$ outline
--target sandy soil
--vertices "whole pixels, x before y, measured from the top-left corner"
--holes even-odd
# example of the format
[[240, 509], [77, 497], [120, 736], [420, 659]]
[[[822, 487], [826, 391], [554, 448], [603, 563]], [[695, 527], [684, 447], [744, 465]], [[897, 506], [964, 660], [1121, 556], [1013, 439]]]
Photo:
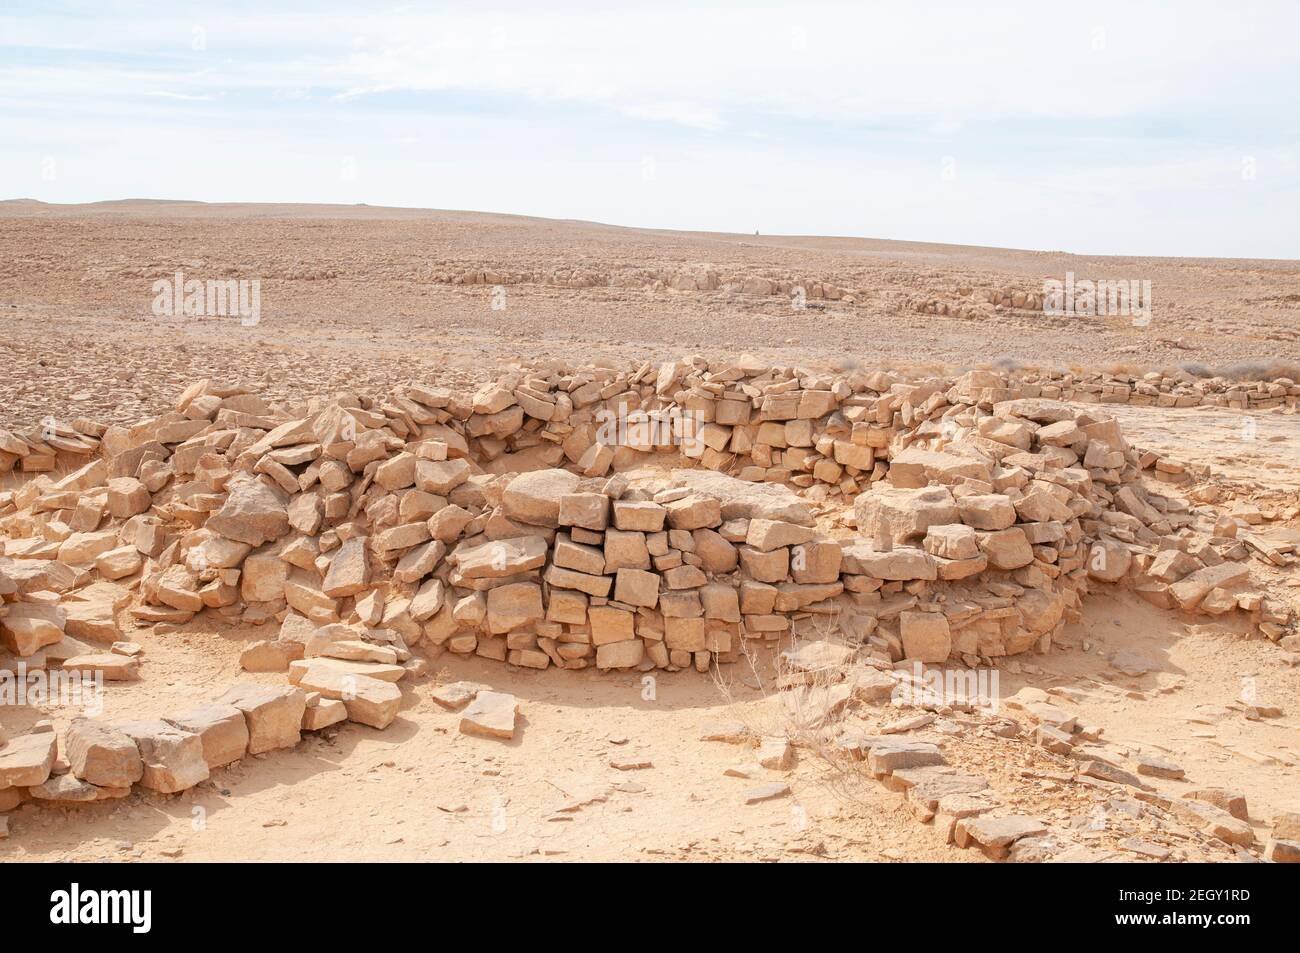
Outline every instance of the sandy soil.
[[1295, 490], [1300, 488], [1300, 426], [1294, 416], [1263, 412], [1245, 413], [1206, 406], [1187, 409], [1133, 407], [1121, 405], [1108, 405], [1106, 411], [1121, 420], [1126, 436], [1137, 445], [1186, 462], [1210, 466], [1217, 475], [1238, 485], [1261, 490]]
[[[943, 859], [965, 853], [942, 845], [883, 790], [868, 780], [847, 789], [827, 766], [811, 756], [790, 775], [770, 771], [770, 779], [790, 782], [794, 797], [742, 808], [739, 798], [757, 782], [722, 776], [726, 767], [753, 759], [735, 745], [699, 742], [701, 727], [710, 720], [735, 717], [736, 706], [762, 702], [762, 693], [737, 681], [723, 689], [692, 671], [658, 676], [651, 694], [640, 675], [508, 672], [498, 662], [445, 656], [434, 665], [439, 673], [410, 685], [400, 719], [382, 731], [351, 725], [308, 740], [297, 749], [255, 756], [177, 798], [134, 795], [126, 800], [59, 811], [26, 806], [13, 815], [11, 840], [0, 842], [0, 856], [37, 860], [168, 858], [178, 849], [185, 860], [353, 859], [358, 860], [499, 860], [556, 857], [601, 860]], [[212, 632], [197, 623], [165, 636], [136, 633], [147, 647], [148, 664], [141, 683], [110, 686], [104, 716], [112, 719], [149, 716], [205, 696], [207, 687], [241, 678], [283, 685], [283, 676], [241, 673], [238, 648], [261, 635], [256, 629]], [[441, 709], [428, 695], [440, 680], [474, 680], [517, 695], [523, 708], [520, 729], [512, 743], [463, 735], [458, 730], [459, 715]], [[652, 768], [625, 772], [609, 766], [611, 760], [651, 761]], [[60, 723], [74, 713], [60, 709]]]
[[[764, 771], [751, 781], [723, 775], [726, 768], [754, 761], [751, 749], [698, 738], [708, 722], [739, 719], [759, 730], [780, 723], [779, 708], [741, 661], [713, 679], [690, 671], [657, 675], [651, 693], [640, 675], [512, 671], [487, 660], [444, 656], [434, 663], [435, 674], [407, 685], [400, 719], [383, 732], [355, 725], [329, 730], [294, 749], [252, 757], [178, 797], [135, 794], [125, 800], [59, 810], [26, 805], [11, 814], [11, 838], [0, 842], [0, 856], [15, 860], [218, 860], [335, 859], [356, 860], [766, 860], [983, 861], [981, 854], [948, 846], [912, 816], [900, 797], [805, 748], [792, 772]], [[1224, 786], [1245, 793], [1261, 840], [1277, 812], [1300, 810], [1300, 793], [1290, 781], [1300, 761], [1300, 723], [1290, 711], [1284, 718], [1250, 722], [1233, 706], [1248, 682], [1259, 699], [1291, 700], [1300, 692], [1300, 670], [1280, 665], [1276, 646], [1217, 625], [1187, 625], [1129, 595], [1094, 595], [1084, 622], [1069, 629], [1067, 650], [1010, 661], [998, 674], [1003, 700], [1025, 686], [1040, 687], [1127, 752], [1158, 754], [1185, 767], [1187, 781], [1148, 780], [1162, 793], [1177, 795], [1195, 787]], [[282, 676], [240, 673], [238, 650], [264, 634], [254, 627], [218, 630], [202, 619], [171, 633], [131, 632], [147, 649], [142, 681], [109, 686], [104, 717], [124, 720], [174, 709], [238, 678], [282, 684]], [[982, 740], [911, 732], [907, 736], [941, 741], [953, 764], [985, 775], [1010, 804], [1037, 817], [1082, 826], [1117, 799], [1051, 780], [1067, 765], [1023, 739]], [[512, 743], [462, 735], [457, 716], [432, 702], [429, 691], [441, 681], [468, 679], [516, 694], [522, 705], [521, 729]], [[1151, 659], [1154, 672], [1137, 678], [1122, 675], [1105, 661], [1119, 647]], [[747, 807], [741, 799], [757, 782], [789, 782], [793, 796]], [[856, 713], [868, 729], [914, 710], [885, 708]], [[1221, 847], [1189, 841], [1186, 858], [1225, 859]], [[20, 731], [42, 713], [6, 711], [5, 727]], [[1110, 846], [1133, 832], [1113, 819], [1098, 839]], [[610, 761], [649, 761], [642, 770], [616, 770]], [[52, 713], [60, 728], [76, 712], [59, 708]]]

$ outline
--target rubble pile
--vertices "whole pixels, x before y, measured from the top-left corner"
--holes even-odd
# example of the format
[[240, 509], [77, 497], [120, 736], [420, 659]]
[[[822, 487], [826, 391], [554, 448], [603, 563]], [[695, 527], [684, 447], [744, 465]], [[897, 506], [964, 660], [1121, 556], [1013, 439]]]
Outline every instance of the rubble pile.
[[1300, 396], [1300, 384], [1288, 377], [1249, 381], [1236, 380], [1221, 376], [1199, 376], [1186, 369], [1172, 372], [1153, 371], [1140, 374], [1051, 372], [1028, 372], [1017, 375], [1015, 386], [1020, 396], [1031, 397], [1037, 396], [1080, 402], [1173, 408], [1215, 406], [1233, 410], [1272, 410], [1294, 413]]
[[721, 272], [707, 263], [672, 269], [626, 267], [610, 271], [596, 267], [525, 270], [508, 270], [489, 264], [468, 268], [451, 268], [420, 275], [423, 279], [443, 284], [503, 286], [532, 284], [572, 289], [601, 287], [630, 289], [640, 288], [652, 291], [700, 292], [791, 297], [801, 288], [808, 299], [839, 301], [852, 304], [865, 299], [870, 292], [866, 289], [852, 290], [828, 279], [809, 276], [797, 277], [773, 270], [765, 274]]
[[[487, 657], [529, 669], [707, 669], [739, 658], [745, 639], [770, 642], [825, 619], [874, 660], [985, 665], [1005, 655], [1050, 648], [1095, 582], [1128, 585], [1157, 605], [1192, 613], [1244, 612], [1272, 640], [1294, 639], [1289, 609], [1254, 586], [1236, 521], [1146, 487], [1142, 472], [1174, 472], [1128, 444], [1114, 418], [1054, 398], [1077, 395], [976, 370], [955, 379], [906, 380], [889, 373], [814, 374], [745, 357], [726, 365], [697, 358], [631, 367], [520, 366], [469, 395], [411, 383], [382, 399], [350, 392], [274, 407], [241, 387], [200, 380], [179, 396], [173, 412], [129, 426], [47, 421], [29, 433], [0, 432], [0, 467], [31, 475], [0, 495], [0, 641], [5, 669], [73, 668], [122, 679], [139, 677], [139, 660], [121, 648], [122, 621], [167, 628], [203, 615], [217, 624], [266, 626], [275, 633], [244, 650], [245, 670], [286, 673], [285, 689], [238, 685], [210, 704], [159, 721], [113, 726], [79, 721], [59, 746], [71, 770], [53, 775], [54, 734], [35, 731], [0, 748], [0, 786], [67, 801], [118, 795], [135, 783], [161, 791], [190, 787], [216, 765], [346, 719], [383, 729], [396, 716], [407, 671], [441, 652]], [[484, 700], [490, 727], [515, 709]]]

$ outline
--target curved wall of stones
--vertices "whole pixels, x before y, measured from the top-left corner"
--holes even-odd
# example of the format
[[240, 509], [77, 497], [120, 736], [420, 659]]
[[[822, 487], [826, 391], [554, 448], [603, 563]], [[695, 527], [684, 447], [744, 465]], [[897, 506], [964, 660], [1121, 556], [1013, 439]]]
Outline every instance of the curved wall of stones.
[[[175, 412], [131, 426], [57, 425], [29, 435], [5, 435], [4, 448], [20, 460], [91, 459], [60, 478], [41, 476], [0, 497], [8, 607], [0, 626], [12, 651], [24, 658], [69, 635], [111, 637], [123, 603], [139, 624], [182, 624], [204, 610], [220, 620], [279, 626], [245, 664], [286, 668], [324, 626], [340, 641], [474, 653], [528, 667], [679, 668], [735, 658], [745, 639], [776, 639], [804, 620], [827, 618], [889, 659], [982, 661], [1047, 645], [1077, 610], [1091, 580], [1129, 580], [1153, 601], [1194, 610], [1213, 590], [1215, 607], [1236, 602], [1246, 568], [1196, 539], [1187, 505], [1144, 488], [1139, 471], [1158, 462], [1129, 448], [1117, 423], [1103, 413], [1036, 396], [1044, 389], [987, 372], [908, 381], [882, 371], [820, 376], [744, 358], [724, 367], [698, 359], [629, 368], [520, 368], [468, 395], [412, 384], [381, 400], [348, 393], [291, 407], [270, 407], [256, 395], [203, 380], [180, 395]], [[1286, 624], [1261, 596], [1241, 602], [1261, 623]]]
[[[352, 393], [277, 407], [240, 388], [199, 381], [178, 398], [174, 412], [127, 427], [52, 421], [24, 434], [0, 433], [0, 451], [23, 478], [0, 494], [0, 666], [98, 673], [108, 680], [139, 677], [138, 648], [121, 642], [126, 615], [140, 625], [177, 626], [202, 613], [213, 622], [267, 627], [240, 659], [248, 671], [286, 673], [287, 687], [238, 684], [213, 701], [157, 720], [118, 725], [75, 721], [61, 743], [66, 770], [53, 770], [58, 744], [51, 727], [0, 742], [0, 811], [27, 797], [69, 804], [125, 795], [134, 783], [163, 793], [186, 789], [242, 755], [294, 745], [302, 732], [348, 720], [386, 728], [402, 704], [397, 682], [439, 653], [474, 654], [529, 668], [700, 669], [738, 659], [747, 641], [773, 642], [802, 628], [837, 634], [881, 669], [904, 660], [975, 665], [1053, 644], [1094, 582], [1124, 583], [1157, 605], [1208, 615], [1243, 611], [1269, 639], [1295, 639], [1289, 610], [1252, 587], [1236, 522], [1147, 487], [1143, 471], [1170, 482], [1186, 478], [1178, 466], [1132, 448], [1105, 410], [1055, 401], [1045, 387], [986, 372], [909, 381], [881, 371], [821, 376], [743, 358], [726, 366], [695, 359], [629, 368], [522, 367], [469, 395], [412, 384], [381, 400]], [[466, 730], [513, 732], [513, 699], [479, 691]]]

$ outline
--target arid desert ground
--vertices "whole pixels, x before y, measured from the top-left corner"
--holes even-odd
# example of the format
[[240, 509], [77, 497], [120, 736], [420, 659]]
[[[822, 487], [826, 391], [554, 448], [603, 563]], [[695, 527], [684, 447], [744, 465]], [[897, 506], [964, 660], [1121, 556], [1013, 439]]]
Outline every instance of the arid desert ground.
[[[1300, 364], [1300, 266], [1296, 262], [1141, 258], [1084, 258], [1068, 254], [854, 239], [666, 232], [478, 213], [323, 206], [218, 205], [144, 201], [68, 206], [14, 200], [0, 205], [0, 302], [4, 310], [3, 356], [13, 380], [0, 423], [15, 424], [76, 411], [124, 421], [168, 406], [176, 391], [194, 378], [231, 372], [277, 397], [381, 385], [401, 375], [447, 383], [483, 379], [514, 357], [592, 361], [753, 354], [775, 361], [823, 366], [967, 367], [992, 365], [1154, 370], [1197, 364], [1215, 371], [1265, 371]], [[958, 301], [961, 288], [1013, 288], [1040, 293], [1045, 278], [1063, 279], [1068, 271], [1082, 277], [1150, 280], [1155, 310], [1151, 324], [1138, 328], [1130, 320], [1053, 317], [1013, 308], [976, 320], [916, 313], [917, 300]], [[195, 278], [260, 278], [263, 320], [255, 327], [153, 316], [151, 284], [180, 270]], [[673, 290], [673, 279], [713, 272], [723, 281], [822, 282], [856, 293], [854, 303], [813, 299], [805, 312], [792, 312], [789, 295]], [[499, 283], [508, 290], [504, 309], [493, 310], [490, 291]]]
[[[670, 232], [472, 212], [136, 201], [71, 206], [0, 202], [0, 431], [80, 418], [124, 426], [173, 410], [186, 387], [202, 379], [245, 387], [268, 402], [303, 402], [344, 391], [383, 396], [409, 381], [471, 394], [512, 366], [549, 362], [622, 368], [640, 362], [752, 360], [824, 376], [882, 369], [906, 376], [1033, 372], [1300, 381], [1300, 261], [1077, 257], [1071, 254], [846, 238]], [[738, 723], [756, 738], [781, 733], [782, 687], [746, 661], [661, 675], [649, 698], [638, 670], [536, 670], [475, 655], [436, 651], [403, 691], [399, 718], [384, 730], [346, 722], [291, 747], [248, 757], [177, 796], [145, 792], [79, 805], [24, 803], [10, 811], [0, 860], [305, 860], [839, 860], [987, 862], [1000, 852], [963, 849], [939, 836], [914, 800], [814, 743], [761, 768], [747, 745], [701, 740], [711, 725]], [[1007, 656], [997, 667], [1001, 698], [1032, 701], [985, 720], [961, 711], [850, 705], [852, 730], [940, 742], [950, 766], [983, 774], [1008, 808], [1073, 836], [1073, 858], [1148, 861], [1257, 859], [1300, 807], [1300, 663], [1293, 637], [1266, 638], [1244, 613], [1191, 617], [1118, 587], [1094, 590], [1048, 652]], [[1191, 478], [1160, 487], [1180, 503], [1213, 505], [1262, 547], [1246, 556], [1257, 590], [1292, 614], [1300, 607], [1300, 424], [1294, 397], [1261, 408], [1113, 406], [1129, 445], [1190, 469]], [[242, 671], [240, 654], [269, 630], [233, 617], [154, 624], [122, 614], [123, 640], [140, 648], [140, 678], [110, 684], [107, 704], [112, 719], [152, 718], [239, 681], [282, 685], [283, 675]], [[1120, 317], [1050, 316], [1024, 302], [1064, 275], [1150, 280], [1154, 313], [1147, 324]], [[191, 279], [258, 279], [260, 319], [155, 315], [153, 284], [181, 271]], [[514, 695], [521, 707], [511, 741], [460, 732], [460, 716], [432, 697], [438, 686], [465, 681]], [[1100, 770], [1088, 776], [1023, 714], [1042, 702], [1066, 711], [1078, 745], [1102, 739], [1116, 770], [1142, 783], [1135, 788]], [[0, 709], [0, 727], [13, 739], [46, 718], [62, 733], [74, 711]], [[1168, 808], [1169, 800], [1213, 804], [1240, 823], [1225, 831], [1203, 816]], [[780, 796], [743, 803], [753, 785], [789, 785]], [[16, 491], [32, 474], [0, 473], [0, 491]]]

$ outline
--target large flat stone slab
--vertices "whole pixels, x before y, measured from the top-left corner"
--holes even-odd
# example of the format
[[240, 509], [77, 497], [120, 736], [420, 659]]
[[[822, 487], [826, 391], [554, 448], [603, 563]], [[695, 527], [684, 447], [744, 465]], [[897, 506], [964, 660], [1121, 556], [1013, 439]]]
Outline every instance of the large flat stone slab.
[[814, 525], [810, 505], [783, 485], [743, 481], [711, 470], [691, 470], [677, 469], [672, 471], [672, 485], [685, 487], [698, 494], [716, 499], [720, 502], [723, 520], [738, 518], [778, 520], [809, 526]]
[[505, 739], [513, 739], [515, 732], [518, 707], [517, 699], [512, 694], [489, 691], [481, 691], [463, 712], [460, 724], [460, 731], [466, 734]]
[[244, 714], [249, 733], [248, 754], [256, 754], [280, 748], [293, 747], [300, 741], [301, 724], [306, 705], [306, 694], [298, 688], [270, 688], [247, 683], [237, 683], [215, 701], [235, 707]]
[[88, 719], [74, 719], [65, 735], [65, 757], [71, 767], [71, 774], [95, 786], [112, 788], [129, 787], [140, 780], [143, 774], [143, 762], [135, 741], [116, 727], [100, 721]]
[[202, 746], [204, 759], [211, 770], [244, 758], [249, 746], [249, 732], [243, 713], [232, 705], [213, 702], [188, 709], [164, 720], [178, 728], [199, 735]]
[[44, 783], [49, 778], [55, 759], [57, 739], [53, 732], [37, 732], [13, 738], [0, 750], [0, 790], [11, 787], [28, 787]]

